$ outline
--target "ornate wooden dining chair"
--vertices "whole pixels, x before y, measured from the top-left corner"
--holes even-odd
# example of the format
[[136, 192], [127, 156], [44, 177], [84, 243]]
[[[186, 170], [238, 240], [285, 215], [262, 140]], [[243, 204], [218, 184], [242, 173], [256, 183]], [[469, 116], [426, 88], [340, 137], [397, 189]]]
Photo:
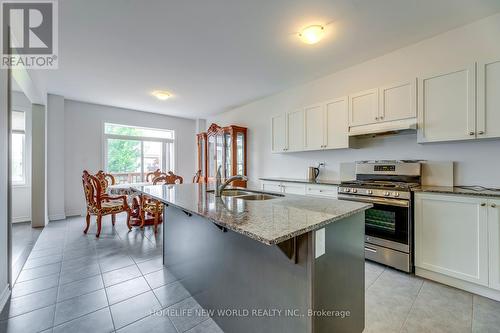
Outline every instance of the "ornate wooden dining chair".
[[114, 216], [119, 213], [126, 212], [127, 214], [127, 225], [130, 231], [131, 228], [130, 223], [130, 209], [127, 202], [127, 197], [123, 195], [121, 196], [110, 196], [102, 191], [101, 182], [99, 178], [88, 173], [89, 172], [84, 169], [82, 177], [83, 188], [87, 205], [86, 222], [86, 227], [83, 232], [86, 234], [90, 226], [90, 216], [93, 215], [97, 216], [97, 230], [96, 237], [100, 237], [102, 217], [108, 215], [112, 215], [112, 224], [115, 224]]
[[201, 177], [201, 172], [203, 171], [199, 170], [198, 170], [195, 175], [194, 174], [193, 181], [191, 182], [196, 183], [200, 183]]
[[146, 179], [145, 177], [146, 182], [153, 182], [155, 178], [162, 176], [166, 176], [167, 174], [163, 172], [159, 169], [158, 169], [153, 172], [150, 172], [146, 174]]
[[[102, 170], [99, 170], [95, 175], [95, 176], [98, 180], [100, 185], [101, 195], [105, 195], [108, 194], [108, 187], [111, 185], [115, 185], [115, 179], [113, 175], [106, 173]], [[114, 225], [116, 220], [116, 216], [117, 215], [113, 214], [111, 215], [112, 219], [112, 224]]]
[[[140, 227], [143, 228], [147, 220], [152, 220], [155, 234], [157, 233], [158, 225], [163, 222], [163, 215], [164, 205], [160, 201], [149, 198], [143, 195], [144, 196], [139, 197], [140, 203], [137, 204], [139, 208], [139, 212], [141, 223]], [[168, 174], [154, 178], [153, 183], [154, 185], [163, 184], [182, 184], [184, 179], [180, 176], [174, 174], [173, 172], [169, 171]]]

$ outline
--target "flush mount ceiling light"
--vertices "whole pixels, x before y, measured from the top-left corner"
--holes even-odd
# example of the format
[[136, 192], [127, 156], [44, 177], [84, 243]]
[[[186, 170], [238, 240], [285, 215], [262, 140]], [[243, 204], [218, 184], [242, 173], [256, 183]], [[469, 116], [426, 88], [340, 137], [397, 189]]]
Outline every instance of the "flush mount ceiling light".
[[325, 32], [325, 27], [321, 25], [312, 25], [305, 27], [303, 30], [298, 33], [299, 38], [305, 43], [310, 44], [315, 44], [319, 42], [323, 37]]
[[166, 100], [173, 96], [172, 95], [171, 93], [167, 91], [156, 90], [152, 92], [152, 95], [156, 97], [157, 99], [162, 100]]

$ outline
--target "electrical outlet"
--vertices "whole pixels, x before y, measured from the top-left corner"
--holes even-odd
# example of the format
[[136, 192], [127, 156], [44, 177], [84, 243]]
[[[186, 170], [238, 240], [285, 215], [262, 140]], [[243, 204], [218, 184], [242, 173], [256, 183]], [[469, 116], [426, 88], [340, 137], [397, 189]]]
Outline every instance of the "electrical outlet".
[[319, 162], [317, 163], [318, 167], [318, 168], [325, 167], [326, 166], [326, 162]]

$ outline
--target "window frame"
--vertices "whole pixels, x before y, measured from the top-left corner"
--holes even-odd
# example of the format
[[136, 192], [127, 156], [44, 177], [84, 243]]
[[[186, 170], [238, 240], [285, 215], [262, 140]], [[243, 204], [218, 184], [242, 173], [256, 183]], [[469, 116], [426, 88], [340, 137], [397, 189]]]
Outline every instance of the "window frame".
[[[10, 180], [13, 188], [22, 188], [31, 186], [30, 180], [31, 178], [28, 172], [30, 169], [30, 161], [29, 156], [31, 147], [30, 146], [30, 137], [31, 129], [29, 125], [31, 121], [30, 116], [30, 110], [25, 107], [17, 105], [12, 105], [10, 112], [20, 112], [24, 113], [24, 130], [17, 130], [11, 129], [11, 134], [24, 134], [23, 147], [22, 161], [23, 181], [21, 182], [12, 180], [12, 173], [10, 176]], [[10, 151], [11, 156], [12, 154], [12, 137], [10, 143], [11, 144]], [[10, 167], [12, 168], [12, 164]]]
[[[102, 169], [108, 172], [108, 140], [110, 139], [127, 140], [140, 142], [141, 148], [141, 179], [144, 183], [146, 175], [144, 171], [144, 142], [158, 142], [162, 143], [162, 158], [161, 165], [162, 172], [171, 171], [175, 173], [177, 169], [177, 152], [176, 131], [171, 129], [155, 128], [140, 126], [116, 123], [114, 122], [104, 121], [102, 124], [103, 148], [103, 156], [102, 163], [103, 167]], [[158, 138], [154, 137], [113, 134], [106, 134], [106, 124], [135, 128], [144, 129], [163, 131], [172, 131], [174, 139]], [[173, 144], [173, 162], [170, 163], [173, 167], [173, 170], [166, 170], [167, 164], [167, 154], [170, 154], [170, 149], [168, 144]]]

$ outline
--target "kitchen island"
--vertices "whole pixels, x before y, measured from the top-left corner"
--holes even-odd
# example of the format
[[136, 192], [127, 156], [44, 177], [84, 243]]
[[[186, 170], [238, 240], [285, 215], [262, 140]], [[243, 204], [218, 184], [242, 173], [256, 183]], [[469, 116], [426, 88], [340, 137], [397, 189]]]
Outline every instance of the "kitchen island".
[[156, 185], [137, 187], [135, 190], [165, 203], [163, 232], [164, 252], [164, 265], [180, 280], [182, 284], [225, 332], [362, 332], [364, 328], [364, 213], [370, 204], [274, 193], [264, 194], [241, 189], [226, 191], [219, 197], [203, 184], [185, 184], [181, 185]]

